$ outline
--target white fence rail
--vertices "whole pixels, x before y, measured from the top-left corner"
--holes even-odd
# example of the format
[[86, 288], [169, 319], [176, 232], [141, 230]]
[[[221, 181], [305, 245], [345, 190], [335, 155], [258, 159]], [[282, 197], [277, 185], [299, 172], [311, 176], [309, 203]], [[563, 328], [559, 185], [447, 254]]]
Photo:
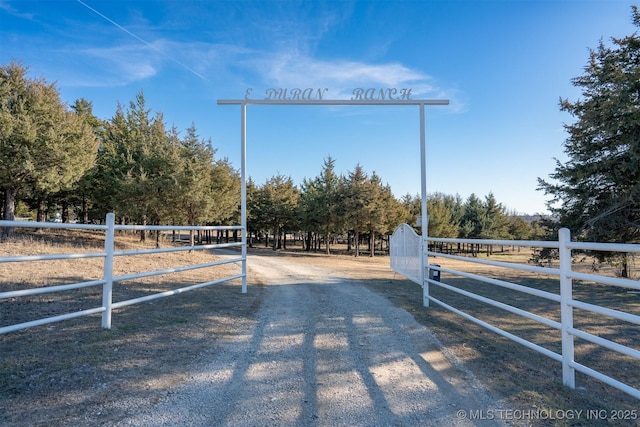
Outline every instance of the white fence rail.
[[[114, 257], [185, 251], [216, 249], [243, 246], [243, 242], [147, 249], [115, 251], [115, 230], [183, 231], [228, 230], [242, 230], [242, 226], [163, 226], [115, 225], [115, 214], [109, 213], [106, 218], [106, 225], [76, 224], [41, 222], [0, 221], [0, 228], [9, 227], [35, 228], [101, 230], [105, 231], [104, 251], [92, 253], [73, 253], [42, 255], [0, 257], [0, 267], [2, 263], [91, 258], [104, 258], [103, 279], [51, 286], [0, 292], [0, 300], [54, 292], [58, 292], [95, 286], [102, 286], [102, 305], [78, 311], [12, 325], [0, 326], [0, 334], [88, 315], [102, 313], [102, 328], [111, 328], [112, 310], [118, 308], [184, 292], [237, 279], [242, 279], [242, 293], [246, 293], [246, 250], [242, 251], [239, 257], [213, 262], [119, 276], [113, 276], [113, 263]], [[241, 273], [193, 285], [122, 301], [113, 302], [113, 284], [122, 281], [180, 272], [241, 262]]]
[[[550, 292], [506, 281], [432, 264], [422, 258], [421, 240], [409, 225], [403, 224], [396, 229], [390, 243], [391, 268], [423, 287], [425, 306], [431, 301], [473, 322], [555, 360], [562, 364], [563, 383], [570, 388], [575, 388], [575, 371], [583, 373], [640, 399], [640, 389], [634, 387], [575, 361], [574, 339], [577, 338], [640, 361], [640, 343], [633, 348], [581, 330], [574, 326], [574, 311], [577, 309], [615, 319], [632, 327], [640, 326], [640, 315], [585, 302], [573, 298], [573, 280], [624, 288], [632, 292], [640, 291], [640, 281], [578, 272], [572, 270], [572, 250], [618, 252], [635, 254], [640, 253], [640, 244], [612, 244], [585, 242], [571, 242], [569, 229], [560, 229], [559, 241], [514, 241], [467, 239], [426, 238], [434, 249], [438, 246], [434, 243], [508, 246], [557, 249], [559, 253], [559, 268], [544, 267], [455, 255], [431, 250], [426, 251], [428, 256], [536, 273], [557, 277], [559, 281], [559, 293]], [[561, 353], [556, 352], [499, 328], [444, 302], [430, 294], [428, 285], [433, 285], [523, 317], [559, 331], [561, 339]], [[559, 305], [560, 322], [474, 293], [433, 278], [433, 271], [447, 273], [449, 277], [462, 277], [549, 300]], [[415, 265], [422, 265], [421, 275], [415, 273]], [[415, 237], [406, 238], [413, 232]], [[413, 248], [405, 247], [414, 244]]]

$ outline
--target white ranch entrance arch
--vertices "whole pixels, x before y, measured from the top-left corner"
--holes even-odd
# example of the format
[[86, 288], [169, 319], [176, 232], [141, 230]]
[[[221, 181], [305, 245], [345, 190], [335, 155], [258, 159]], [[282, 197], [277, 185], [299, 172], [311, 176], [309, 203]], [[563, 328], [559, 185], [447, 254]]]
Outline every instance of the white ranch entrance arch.
[[[419, 107], [420, 121], [421, 194], [421, 200], [422, 253], [421, 279], [424, 293], [428, 295], [427, 271], [428, 267], [427, 252], [427, 231], [428, 218], [427, 214], [426, 169], [425, 105], [448, 105], [450, 100], [424, 100], [410, 99], [411, 89], [370, 89], [366, 90], [358, 89], [354, 90], [354, 99], [346, 100], [326, 100], [322, 99], [327, 89], [307, 90], [294, 89], [287, 92], [287, 89], [270, 89], [266, 91], [268, 99], [249, 99], [252, 89], [247, 89], [245, 99], [238, 100], [218, 100], [217, 105], [239, 105], [241, 109], [241, 209], [242, 244], [242, 293], [246, 293], [247, 289], [246, 259], [247, 253], [246, 169], [246, 139], [247, 105], [297, 105], [304, 106], [313, 105], [336, 106], [343, 105], [361, 106], [368, 105], [385, 106], [414, 105]], [[424, 304], [428, 306], [428, 299], [424, 299]]]

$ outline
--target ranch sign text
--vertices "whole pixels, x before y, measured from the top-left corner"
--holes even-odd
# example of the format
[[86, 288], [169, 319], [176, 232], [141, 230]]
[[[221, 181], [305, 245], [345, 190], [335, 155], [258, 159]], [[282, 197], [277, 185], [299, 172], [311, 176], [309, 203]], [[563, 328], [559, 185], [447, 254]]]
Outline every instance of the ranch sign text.
[[[329, 89], [325, 88], [270, 88], [265, 90], [264, 100], [281, 101], [310, 101], [323, 100], [325, 95]], [[412, 88], [403, 88], [399, 89], [395, 88], [357, 88], [352, 91], [350, 100], [357, 101], [404, 101], [411, 100], [412, 92]], [[245, 100], [251, 100], [253, 88], [247, 88], [245, 94]]]

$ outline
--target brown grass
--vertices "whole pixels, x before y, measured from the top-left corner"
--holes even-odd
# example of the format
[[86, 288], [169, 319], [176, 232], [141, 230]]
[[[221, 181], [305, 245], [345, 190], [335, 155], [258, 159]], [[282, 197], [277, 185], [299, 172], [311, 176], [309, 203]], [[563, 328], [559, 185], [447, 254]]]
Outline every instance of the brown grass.
[[[217, 338], [233, 332], [236, 326], [250, 320], [259, 306], [264, 288], [252, 284], [247, 294], [240, 294], [240, 285], [237, 281], [115, 310], [111, 330], [100, 329], [100, 315], [89, 316], [12, 333], [0, 335], [0, 424], [19, 425], [49, 425], [53, 419], [68, 424], [109, 423], [131, 408], [118, 408], [116, 397], [126, 392], [144, 404], [159, 399], [188, 377], [190, 366], [203, 354], [215, 350]], [[407, 311], [436, 334], [439, 339], [478, 376], [492, 394], [507, 399], [517, 409], [580, 410], [638, 410], [638, 400], [584, 375], [577, 374], [577, 390], [562, 387], [560, 364], [482, 328], [434, 304], [429, 308], [422, 307], [422, 288], [390, 270], [388, 257], [355, 257], [347, 255], [308, 254], [293, 250], [275, 255], [330, 268], [365, 285]], [[0, 291], [86, 280], [101, 277], [102, 258], [82, 260], [0, 264]], [[0, 326], [100, 305], [101, 290], [90, 288], [55, 294], [0, 300]], [[462, 310], [554, 351], [559, 352], [559, 332], [432, 286], [432, 295]], [[64, 233], [22, 235], [12, 241], [0, 244], [0, 256], [63, 252], [101, 252], [103, 243], [100, 233]], [[166, 277], [161, 276], [123, 283], [114, 290], [115, 301], [237, 273], [238, 266], [228, 265], [213, 269], [197, 270]], [[576, 340], [576, 360], [639, 388], [640, 363]], [[555, 303], [443, 274], [443, 281], [556, 320], [560, 317]], [[146, 255], [116, 262], [116, 274], [159, 269], [210, 261], [216, 257], [208, 253], [195, 251], [169, 254]], [[640, 314], [640, 295], [602, 285], [576, 284], [575, 298]], [[627, 324], [584, 313], [576, 313], [576, 324], [589, 331], [635, 348], [640, 347], [640, 330]], [[558, 290], [557, 279], [484, 266], [474, 265], [466, 269], [553, 292]], [[604, 420], [588, 420], [583, 417], [577, 423], [570, 420], [536, 421], [532, 425], [602, 425]], [[118, 248], [143, 247], [134, 236], [120, 235], [117, 239]], [[607, 421], [612, 425], [640, 425], [639, 420]], [[454, 269], [460, 263], [456, 261], [438, 259], [437, 263]], [[510, 257], [526, 263], [527, 254]], [[98, 414], [106, 404], [111, 410]]]

